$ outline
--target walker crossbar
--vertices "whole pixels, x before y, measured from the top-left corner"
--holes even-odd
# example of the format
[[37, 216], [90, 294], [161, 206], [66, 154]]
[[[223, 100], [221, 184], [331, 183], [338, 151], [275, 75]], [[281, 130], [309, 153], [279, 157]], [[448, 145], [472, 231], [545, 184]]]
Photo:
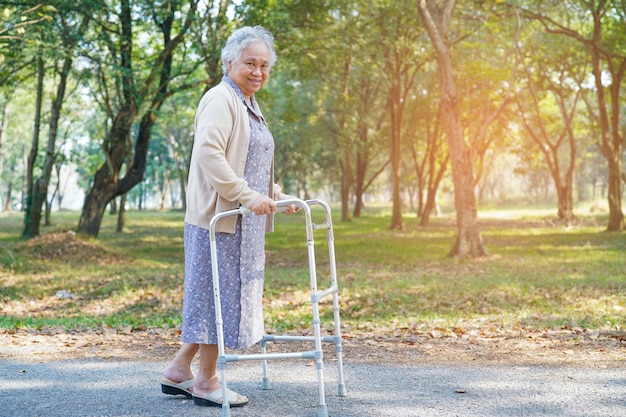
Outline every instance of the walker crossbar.
[[[212, 263], [213, 292], [215, 303], [215, 319], [217, 330], [218, 356], [218, 365], [222, 387], [222, 417], [231, 417], [227, 393], [226, 368], [228, 362], [247, 360], [261, 360], [263, 371], [262, 389], [269, 389], [269, 380], [267, 370], [267, 360], [274, 359], [315, 359], [317, 374], [319, 401], [317, 417], [328, 417], [324, 391], [322, 343], [334, 343], [336, 347], [338, 374], [338, 396], [347, 396], [343, 375], [342, 349], [337, 281], [334, 251], [334, 240], [330, 207], [327, 203], [320, 200], [304, 200], [293, 198], [276, 202], [276, 212], [286, 211], [292, 205], [299, 207], [304, 214], [310, 277], [311, 303], [313, 311], [313, 317], [312, 321], [314, 336], [287, 336], [265, 335], [261, 342], [261, 354], [226, 355], [225, 352], [219, 278], [219, 270], [217, 262], [216, 223], [224, 217], [239, 215], [251, 215], [249, 209], [242, 207], [216, 214], [210, 222], [210, 247]], [[317, 285], [316, 267], [313, 230], [326, 229], [331, 285], [325, 290], [318, 292]], [[280, 341], [291, 342], [295, 341], [314, 342], [316, 350], [310, 351], [283, 353], [266, 353], [266, 345], [267, 341]], [[319, 309], [319, 301], [330, 294], [333, 298], [334, 336], [322, 336], [321, 331]], [[326, 214], [325, 222], [320, 225], [313, 223], [310, 206], [315, 205], [322, 206]]]
[[328, 223], [324, 222], [325, 223], [318, 224], [314, 224], [312, 225], [313, 229], [317, 230], [322, 229], [327, 229], [331, 226]]
[[272, 353], [260, 354], [249, 354], [239, 355], [233, 354], [225, 355], [224, 358], [226, 362], [231, 362], [247, 360], [256, 360], [279, 359], [316, 359], [316, 351], [305, 351], [303, 352]]
[[327, 296], [338, 292], [338, 286], [334, 285], [322, 292], [313, 295], [312, 298], [312, 302], [318, 302], [320, 301]]
[[[265, 335], [262, 342], [266, 342], [270, 341], [275, 342], [301, 342], [314, 341], [316, 337], [312, 336], [301, 336], [279, 335]], [[322, 342], [329, 343], [337, 343], [337, 338], [334, 336], [322, 336]]]

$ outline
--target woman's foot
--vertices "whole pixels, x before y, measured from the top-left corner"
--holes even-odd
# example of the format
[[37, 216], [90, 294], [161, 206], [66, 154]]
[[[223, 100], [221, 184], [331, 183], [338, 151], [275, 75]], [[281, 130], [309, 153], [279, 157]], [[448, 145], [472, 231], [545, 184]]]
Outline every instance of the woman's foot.
[[[217, 375], [216, 375], [207, 381], [200, 381], [196, 379], [193, 388], [193, 397], [195, 405], [210, 406], [222, 406], [222, 387]], [[248, 402], [248, 398], [242, 395], [236, 393], [227, 389], [229, 406], [230, 405], [235, 407], [244, 405]]]
[[[201, 394], [197, 393], [191, 394], [195, 405], [204, 406], [222, 406], [223, 403], [222, 398], [223, 391], [221, 387], [212, 392], [207, 394]], [[248, 398], [228, 389], [227, 388], [227, 393], [229, 406], [233, 407], [237, 407], [242, 406], [248, 403]]]
[[192, 397], [192, 391], [194, 380], [190, 379], [179, 383], [165, 378], [161, 383], [161, 387], [162, 393], [170, 395], [183, 395], [189, 399], [193, 398]]
[[184, 368], [178, 367], [172, 364], [165, 370], [164, 375], [167, 380], [177, 383], [181, 383], [190, 380], [194, 378], [193, 374], [189, 368]]

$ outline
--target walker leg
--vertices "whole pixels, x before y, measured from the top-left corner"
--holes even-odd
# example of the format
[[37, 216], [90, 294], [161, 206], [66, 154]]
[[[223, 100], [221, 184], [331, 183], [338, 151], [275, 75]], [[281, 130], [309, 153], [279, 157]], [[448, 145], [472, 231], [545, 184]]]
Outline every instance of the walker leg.
[[337, 358], [338, 364], [337, 362], [338, 370], [338, 397], [347, 397], [347, 390], [344, 381], [343, 371], [342, 354], [342, 346], [340, 342], [337, 346]]
[[318, 408], [318, 412], [317, 417], [329, 417], [328, 411], [326, 405], [320, 405]]
[[324, 388], [323, 371], [323, 366], [321, 358], [320, 358], [317, 365], [318, 371], [318, 376], [319, 398], [318, 417], [328, 417], [328, 413], [325, 398]]
[[333, 294], [333, 305], [334, 327], [334, 332], [337, 358], [338, 374], [338, 396], [343, 397], [347, 397], [347, 392], [344, 380], [342, 355], [343, 349], [341, 331], [340, 308], [339, 302], [335, 255], [334, 242], [334, 237], [332, 225], [332, 217], [330, 214], [330, 208], [327, 204], [323, 204], [326, 211], [326, 215], [327, 227], [326, 231], [329, 257], [329, 264], [331, 276], [331, 285], [337, 289]]
[[334, 309], [335, 327], [335, 337], [336, 351], [338, 374], [338, 396], [343, 397], [347, 397], [347, 392], [346, 387], [344, 382], [342, 354], [343, 350], [342, 340], [340, 326], [339, 306], [337, 292], [333, 295], [335, 307]]
[[231, 409], [230, 405], [228, 401], [227, 391], [226, 370], [226, 366], [227, 362], [224, 355], [218, 358], [218, 368], [220, 372], [220, 376], [222, 388], [222, 410], [221, 417], [231, 417]]
[[[270, 390], [271, 388], [268, 372], [268, 361], [264, 358], [262, 361], [262, 366], [263, 376], [261, 384], [261, 389], [266, 390]], [[261, 352], [264, 356], [266, 353], [266, 343], [267, 343], [265, 339], [262, 339], [260, 343], [261, 351]]]

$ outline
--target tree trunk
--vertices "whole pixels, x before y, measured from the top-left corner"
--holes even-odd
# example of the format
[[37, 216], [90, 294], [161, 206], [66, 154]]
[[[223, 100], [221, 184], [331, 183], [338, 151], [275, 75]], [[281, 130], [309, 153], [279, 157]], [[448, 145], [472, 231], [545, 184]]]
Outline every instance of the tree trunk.
[[143, 211], [145, 208], [144, 204], [146, 191], [145, 190], [145, 184], [146, 183], [142, 182], [138, 184], [139, 188], [138, 199], [137, 207], [138, 211]]
[[437, 207], [437, 203], [436, 198], [440, 183], [447, 169], [447, 165], [449, 160], [449, 153], [443, 149], [443, 136], [439, 134], [440, 118], [439, 114], [433, 128], [426, 120], [426, 147], [423, 158], [418, 159], [418, 153], [415, 146], [411, 146], [412, 158], [417, 179], [418, 189], [418, 204], [417, 215], [420, 220], [420, 226], [427, 226], [431, 214]]
[[169, 133], [171, 134], [167, 134], [168, 143], [168, 147], [170, 151], [173, 156], [176, 167], [180, 189], [181, 195], [180, 197], [182, 208], [186, 212], [186, 180], [188, 172], [184, 167], [184, 160], [179, 157], [180, 153], [176, 151], [179, 147], [178, 142], [173, 134]]
[[[572, 124], [572, 117], [567, 117], [567, 107], [565, 99], [561, 99], [559, 102], [559, 106], [566, 123], [566, 130], [569, 146], [569, 164], [565, 176], [564, 187], [562, 191], [563, 203], [560, 203], [559, 210], [560, 218], [569, 224], [571, 222], [576, 218], [573, 209], [573, 195], [574, 177], [576, 162], [577, 146], [575, 138], [574, 131]], [[577, 93], [576, 100], [573, 107], [575, 108], [578, 101], [579, 96]]]
[[571, 186], [563, 186], [557, 191], [558, 197], [558, 210], [557, 214], [558, 218], [568, 224], [572, 222], [575, 218], [573, 210], [573, 195]]
[[182, 169], [179, 169], [179, 179], [181, 191], [181, 197], [182, 210], [186, 212], [186, 175], [183, 175], [184, 173]]
[[402, 138], [402, 117], [403, 105], [400, 101], [401, 97], [397, 88], [398, 86], [394, 84], [390, 92], [390, 97], [388, 106], [391, 120], [391, 141], [390, 145], [391, 149], [391, 168], [392, 190], [392, 217], [390, 227], [393, 230], [402, 230], [404, 226], [403, 222], [402, 211], [401, 186], [401, 166], [402, 156], [401, 152]]
[[[9, 116], [9, 103], [10, 99], [9, 94], [5, 94], [0, 106], [0, 174], [1, 176], [3, 171], [4, 165], [4, 145], [6, 142], [8, 124]], [[6, 206], [6, 200], [3, 204], [3, 206]], [[1, 197], [0, 201], [2, 201]]]
[[[12, 196], [12, 183], [10, 180], [7, 185], [7, 190], [5, 194], [5, 199], [3, 203], [3, 211], [10, 212], [13, 210], [11, 202]], [[12, 170], [15, 168], [11, 168]]]
[[[439, 166], [435, 166], [436, 160], [435, 155], [433, 154], [430, 159], [429, 174], [426, 201], [423, 210], [421, 214], [420, 225], [425, 226], [428, 224], [430, 216], [433, 210], [437, 210], [437, 193], [442, 179], [447, 169], [447, 165], [449, 160], [449, 154], [446, 155], [444, 160]], [[434, 149], [430, 152], [434, 152]]]
[[[64, 164], [64, 159], [62, 159], [57, 161], [55, 165], [55, 172], [57, 179], [57, 183], [53, 195], [56, 196], [59, 211], [61, 209], [65, 191], [65, 187], [66, 186], [62, 185], [61, 174], [62, 168]], [[51, 197], [49, 201], [51, 205], [55, 201]]]
[[622, 188], [621, 179], [622, 168], [621, 155], [615, 155], [615, 157], [608, 159], [608, 168], [609, 172], [608, 179], [608, 191], [609, 219], [606, 231], [620, 231], [624, 229], [624, 216], [622, 211], [621, 198], [621, 186]]
[[363, 198], [366, 168], [367, 168], [367, 160], [362, 159], [361, 153], [357, 153], [356, 170], [356, 177], [354, 195], [355, 193], [355, 199], [353, 211], [353, 217], [360, 217], [362, 206], [363, 208]]
[[161, 211], [166, 209], [167, 201], [167, 199], [169, 195], [170, 187], [170, 183], [169, 172], [165, 172], [163, 175], [162, 183], [160, 191], [161, 192], [161, 196], [159, 208]]
[[121, 233], [123, 233], [125, 227], [126, 221], [126, 201], [127, 195], [125, 192], [120, 198], [120, 202], [118, 214], [117, 219], [117, 225], [116, 232]]
[[470, 152], [464, 140], [461, 118], [459, 113], [456, 84], [454, 78], [448, 38], [448, 28], [455, 2], [451, 0], [447, 0], [440, 10], [433, 1], [417, 0], [419, 10], [436, 53], [439, 74], [441, 93], [441, 113], [448, 141], [455, 193], [455, 205], [457, 220], [458, 236], [455, 244], [449, 254], [450, 256], [475, 257], [487, 255], [477, 217], [477, 212]]
[[118, 211], [117, 198], [112, 198], [109, 203], [109, 214], [112, 216], [114, 216], [118, 214]]
[[[62, 106], [65, 99], [65, 92], [69, 75], [73, 60], [71, 56], [64, 60], [60, 76], [59, 83], [55, 99], [52, 105], [50, 116], [48, 140], [42, 173], [35, 184], [27, 213], [29, 212], [30, 218], [27, 222], [27, 231], [25, 231], [25, 236], [34, 236], [39, 235], [39, 228], [41, 216], [42, 206], [47, 200], [47, 192], [55, 162], [56, 156], [56, 142], [58, 130], [58, 126], [61, 115]], [[47, 219], [45, 224], [49, 224], [49, 219]], [[49, 212], [46, 212], [46, 216], [49, 217]]]
[[33, 205], [33, 196], [42, 201], [44, 200], [40, 197], [34, 196], [35, 189], [34, 176], [34, 169], [39, 149], [39, 138], [41, 122], [41, 114], [43, 90], [44, 70], [44, 62], [40, 51], [37, 58], [37, 83], [34, 126], [31, 149], [27, 161], [26, 183], [25, 220], [24, 219], [25, 226], [22, 235], [25, 237], [33, 237], [39, 234], [39, 227], [41, 212], [30, 214]]
[[[347, 124], [345, 112], [343, 110], [339, 126], [339, 130], [340, 148], [342, 153], [342, 157], [340, 162], [341, 174], [341, 214], [342, 221], [350, 221], [350, 194], [352, 187], [353, 180], [352, 169], [352, 148], [350, 139], [347, 133]], [[344, 65], [343, 84], [341, 100], [342, 106], [344, 109], [346, 106], [345, 100], [350, 95], [350, 73], [352, 66], [352, 56], [351, 54], [346, 57]]]
[[[44, 226], [48, 227], [51, 226], [51, 213], [53, 204], [60, 187], [60, 179], [58, 180], [50, 198], [46, 198], [43, 204], [44, 206], [44, 214], [45, 212], [44, 221]], [[56, 163], [55, 166], [56, 169]]]
[[459, 114], [456, 108], [456, 96], [448, 96], [448, 91], [444, 91], [442, 103], [443, 116], [447, 134], [451, 160], [455, 195], [455, 204], [458, 234], [456, 242], [449, 254], [450, 256], [471, 257], [487, 256], [477, 218], [477, 210], [474, 192], [474, 185], [470, 153], [463, 139], [463, 132]]
[[349, 148], [346, 143], [344, 146], [344, 155], [341, 164], [341, 205], [342, 221], [350, 221], [350, 214], [349, 210], [350, 202], [350, 193], [352, 186], [352, 168], [351, 163], [350, 152]]
[[46, 199], [44, 203], [44, 225], [47, 226], [51, 226], [51, 203]]

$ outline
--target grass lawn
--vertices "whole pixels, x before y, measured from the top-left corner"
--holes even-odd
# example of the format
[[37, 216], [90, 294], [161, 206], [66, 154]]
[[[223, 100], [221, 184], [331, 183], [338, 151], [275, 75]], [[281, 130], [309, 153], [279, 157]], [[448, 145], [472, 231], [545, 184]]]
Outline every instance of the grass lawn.
[[[626, 233], [605, 233], [606, 217], [583, 215], [577, 225], [565, 226], [554, 222], [552, 212], [514, 210], [481, 212], [480, 217], [489, 257], [463, 260], [446, 257], [456, 237], [454, 216], [433, 217], [430, 225], [422, 228], [415, 217], [407, 214], [403, 231], [389, 231], [390, 216], [383, 210], [373, 210], [349, 222], [340, 222], [335, 212], [334, 230], [342, 319], [346, 329], [357, 331], [396, 331], [410, 329], [462, 332], [477, 328], [533, 329], [570, 328], [618, 331], [626, 326]], [[103, 327], [130, 330], [179, 327], [183, 287], [182, 212], [127, 212], [127, 230], [123, 233], [115, 232], [116, 217], [106, 216], [98, 239], [87, 239], [68, 232], [77, 225], [79, 212], [53, 213], [53, 226], [43, 227], [41, 237], [27, 241], [21, 239], [23, 213], [0, 214], [0, 329], [61, 328], [78, 331]], [[309, 272], [302, 214], [277, 216], [276, 232], [267, 237], [266, 300], [266, 322], [270, 331], [298, 331], [308, 327], [311, 314], [308, 304]], [[326, 238], [322, 230], [315, 234], [320, 289], [328, 282]], [[328, 301], [322, 307], [323, 322], [331, 323], [332, 312]]]

